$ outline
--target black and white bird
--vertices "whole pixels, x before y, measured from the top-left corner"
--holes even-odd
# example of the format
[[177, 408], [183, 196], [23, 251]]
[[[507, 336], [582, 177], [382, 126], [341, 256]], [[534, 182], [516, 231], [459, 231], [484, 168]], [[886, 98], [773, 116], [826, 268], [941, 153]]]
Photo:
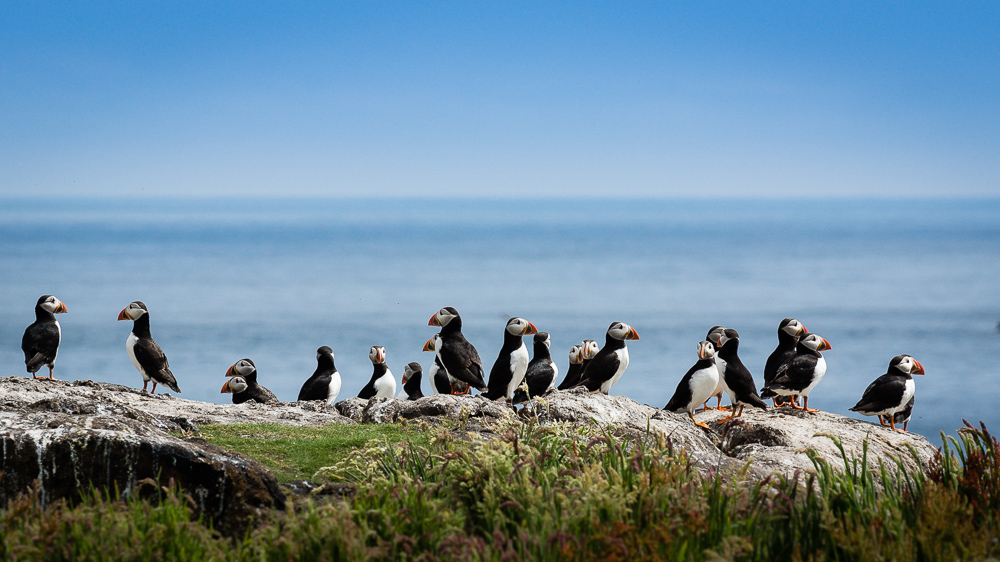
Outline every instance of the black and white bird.
[[729, 416], [720, 420], [720, 423], [742, 415], [745, 406], [749, 405], [766, 410], [767, 406], [758, 394], [752, 375], [738, 356], [739, 334], [735, 329], [726, 329], [718, 340], [720, 345], [717, 350], [716, 361], [725, 390], [731, 401], [733, 410]]
[[829, 342], [816, 334], [812, 333], [800, 338], [796, 348], [796, 355], [781, 367], [773, 380], [762, 388], [761, 396], [766, 398], [797, 395], [803, 397], [803, 406], [797, 406], [793, 400], [790, 404], [792, 408], [815, 412], [819, 410], [808, 408], [808, 396], [825, 375], [827, 368], [826, 362], [821, 352], [831, 349]]
[[45, 378], [36, 376], [37, 371], [44, 366], [48, 367], [50, 380], [54, 378], [53, 371], [61, 339], [61, 327], [54, 314], [67, 313], [67, 306], [53, 295], [43, 295], [37, 301], [34, 309], [35, 315], [35, 321], [26, 328], [22, 337], [21, 348], [24, 353], [26, 369], [35, 378]]
[[599, 350], [590, 363], [586, 366], [582, 377], [583, 383], [589, 391], [608, 394], [611, 388], [620, 378], [627, 368], [629, 361], [628, 349], [625, 340], [638, 340], [639, 336], [636, 330], [630, 326], [621, 322], [612, 322], [606, 334], [606, 344]]
[[582, 342], [581, 360], [582, 358], [582, 369], [585, 371], [590, 362], [592, 361], [601, 348], [595, 340], [587, 339]]
[[518, 317], [509, 319], [505, 327], [503, 343], [497, 358], [490, 372], [487, 391], [483, 397], [492, 400], [504, 399], [509, 400], [513, 398], [515, 389], [520, 386], [525, 376], [529, 361], [529, 356], [527, 348], [523, 342], [523, 336], [539, 333], [531, 322]]
[[[777, 332], [778, 344], [774, 351], [767, 358], [763, 372], [765, 388], [777, 376], [778, 370], [796, 355], [796, 345], [801, 337], [808, 334], [808, 330], [797, 320], [793, 318], [785, 318], [779, 325]], [[775, 406], [783, 405], [786, 401], [776, 395], [773, 399]]]
[[381, 346], [371, 346], [369, 356], [373, 364], [373, 373], [371, 379], [363, 388], [358, 395], [359, 398], [367, 399], [374, 398], [393, 398], [396, 393], [396, 382], [394, 377], [388, 368], [385, 362], [385, 349]]
[[174, 376], [169, 367], [167, 359], [161, 348], [153, 339], [150, 332], [149, 314], [146, 305], [140, 301], [134, 301], [122, 310], [118, 316], [118, 320], [133, 320], [133, 328], [126, 342], [126, 348], [134, 365], [143, 377], [143, 391], [146, 391], [148, 383], [152, 381], [153, 385], [151, 393], [155, 393], [157, 384], [162, 384], [177, 393], [181, 393]]
[[402, 377], [403, 389], [407, 400], [417, 400], [424, 396], [421, 390], [422, 366], [417, 362], [410, 362], [404, 368], [404, 372]]
[[687, 412], [694, 424], [709, 430], [708, 425], [696, 421], [693, 416], [695, 408], [702, 404], [712, 396], [717, 387], [720, 376], [718, 367], [715, 362], [716, 352], [714, 345], [708, 341], [703, 341], [698, 344], [698, 361], [687, 371], [678, 384], [675, 392], [664, 408], [667, 411], [679, 413]]
[[423, 351], [435, 351], [434, 360], [428, 372], [429, 383], [434, 394], [467, 394], [471, 391], [468, 384], [450, 377], [443, 365], [438, 351], [441, 347], [441, 339], [440, 332], [431, 337], [424, 345]]
[[441, 341], [440, 348], [436, 352], [449, 376], [465, 383], [484, 393], [487, 389], [486, 382], [483, 377], [484, 373], [481, 359], [475, 347], [466, 339], [461, 330], [462, 320], [456, 309], [452, 307], [444, 307], [430, 318], [428, 325], [441, 327], [440, 333]]
[[251, 401], [263, 404], [275, 404], [279, 402], [276, 396], [268, 389], [258, 383], [258, 375], [255, 365], [251, 359], [244, 358], [231, 365], [225, 375], [229, 378], [221, 389], [221, 393], [231, 393], [233, 404], [240, 404]]
[[[721, 402], [725, 389], [724, 382], [721, 373], [721, 366], [720, 368], [720, 377], [714, 392], [710, 395], [709, 400], [713, 397], [717, 399], [717, 407], [709, 407], [707, 399], [703, 406], [703, 410], [709, 410], [713, 409], [720, 410], [728, 410], [730, 407], [722, 407]], [[721, 346], [720, 339], [726, 328], [718, 325], [712, 327], [708, 332], [706, 336], [706, 340], [713, 344], [716, 352], [716, 362], [718, 366], [721, 361], [717, 355], [718, 351]]]
[[563, 380], [557, 388], [560, 390], [567, 390], [579, 385], [581, 381], [581, 377], [583, 370], [582, 346], [578, 345], [573, 345], [569, 351], [569, 366], [566, 375]]
[[317, 367], [313, 374], [307, 379], [301, 388], [298, 397], [298, 401], [322, 400], [331, 405], [335, 403], [341, 389], [342, 379], [334, 363], [334, 354], [331, 348], [327, 346], [321, 346], [317, 351]]
[[892, 429], [899, 430], [896, 426], [895, 415], [908, 407], [912, 410], [913, 399], [915, 394], [915, 385], [912, 375], [925, 375], [924, 368], [918, 361], [908, 355], [898, 355], [891, 360], [886, 373], [877, 378], [866, 388], [860, 401], [849, 410], [870, 416], [874, 415], [879, 416], [880, 424], [886, 426], [883, 416], [887, 418]]
[[552, 360], [550, 353], [551, 339], [549, 334], [545, 332], [538, 332], [533, 339], [533, 356], [528, 366], [524, 380], [525, 384], [520, 386], [514, 394], [513, 403], [522, 403], [543, 395], [550, 389], [554, 387], [554, 383], [558, 375], [558, 368]]

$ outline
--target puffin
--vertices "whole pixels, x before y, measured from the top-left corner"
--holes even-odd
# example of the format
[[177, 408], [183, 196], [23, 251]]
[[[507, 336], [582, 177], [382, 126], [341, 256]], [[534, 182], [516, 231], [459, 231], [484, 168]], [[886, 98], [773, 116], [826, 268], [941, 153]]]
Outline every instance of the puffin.
[[579, 345], [573, 345], [569, 351], [569, 366], [565, 377], [558, 387], [558, 390], [567, 390], [575, 386], [579, 385], [583, 368], [583, 359], [582, 355], [583, 347]]
[[719, 337], [719, 347], [716, 354], [716, 360], [723, 386], [732, 403], [732, 414], [718, 421], [720, 423], [742, 415], [744, 407], [748, 405], [767, 410], [767, 406], [758, 394], [752, 375], [742, 362], [738, 355], [739, 335], [735, 329], [726, 329]]
[[[721, 365], [720, 368], [720, 376], [715, 390], [709, 398], [715, 397], [717, 400], [717, 406], [713, 408], [708, 406], [708, 399], [703, 405], [702, 410], [709, 410], [714, 409], [722, 411], [729, 410], [729, 407], [723, 407], [721, 404], [722, 397], [725, 390], [723, 377], [721, 375]], [[721, 346], [720, 341], [721, 334], [725, 332], [725, 327], [717, 325], [712, 327], [708, 332], [706, 336], [706, 340], [713, 344], [716, 352], [715, 360], [718, 366], [721, 361], [717, 355], [718, 350]]]
[[[801, 337], [808, 334], [808, 330], [797, 320], [793, 318], [785, 318], [780, 323], [777, 332], [778, 344], [774, 351], [767, 358], [763, 372], [765, 387], [777, 376], [778, 369], [794, 357], [797, 343]], [[782, 398], [775, 396], [773, 400], [775, 406], [784, 405], [786, 401]]]
[[363, 399], [380, 398], [393, 398], [396, 393], [396, 382], [394, 377], [388, 368], [385, 362], [385, 349], [381, 346], [372, 346], [370, 349], [369, 357], [373, 365], [373, 373], [371, 379], [359, 393], [358, 397]]
[[894, 357], [890, 362], [886, 373], [877, 378], [866, 388], [861, 399], [851, 410], [869, 416], [874, 415], [879, 416], [880, 425], [886, 426], [883, 416], [888, 419], [891, 428], [900, 431], [905, 431], [905, 427], [901, 430], [895, 426], [895, 414], [904, 411], [908, 405], [911, 411], [915, 392], [915, 385], [912, 375], [925, 375], [924, 368], [919, 362], [910, 356], [905, 354]]
[[550, 353], [551, 339], [549, 334], [545, 332], [538, 332], [533, 339], [533, 356], [531, 361], [528, 365], [524, 380], [525, 384], [520, 386], [514, 394], [513, 403], [522, 403], [545, 394], [550, 389], [554, 387], [554, 383], [558, 375], [558, 368], [552, 360]]
[[664, 408], [666, 411], [678, 413], [687, 413], [696, 426], [709, 429], [708, 425], [696, 421], [693, 416], [694, 410], [697, 406], [706, 402], [713, 394], [718, 385], [720, 376], [718, 367], [715, 362], [716, 352], [714, 345], [709, 341], [701, 341], [697, 347], [698, 361], [687, 371], [678, 384], [674, 393]]
[[486, 382], [483, 378], [483, 372], [482, 362], [476, 348], [466, 339], [461, 330], [462, 320], [456, 309], [452, 307], [445, 307], [433, 315], [427, 325], [441, 327], [440, 333], [441, 341], [440, 347], [436, 352], [449, 376], [454, 379], [464, 382], [482, 392], [487, 392]]
[[335, 403], [342, 387], [342, 379], [334, 363], [334, 354], [331, 348], [327, 346], [321, 346], [317, 351], [317, 367], [313, 374], [307, 379], [301, 388], [297, 400], [301, 401], [322, 400], [331, 406]]
[[600, 349], [599, 345], [595, 340], [587, 339], [582, 341], [582, 349], [581, 353], [582, 363], [582, 370], [586, 370], [586, 368], [596, 355]]
[[761, 392], [761, 397], [768, 398], [780, 395], [785, 396], [797, 395], [803, 397], [803, 407], [797, 406], [794, 401], [789, 402], [792, 408], [815, 412], [820, 410], [808, 408], [808, 396], [824, 376], [827, 368], [825, 360], [820, 352], [831, 349], [829, 342], [816, 334], [812, 333], [800, 338], [796, 348], [796, 355], [779, 369], [775, 377], [771, 382], [764, 386]]
[[233, 404], [240, 404], [251, 401], [263, 404], [275, 404], [280, 402], [276, 396], [268, 389], [257, 383], [258, 374], [255, 365], [251, 359], [244, 358], [231, 365], [225, 375], [229, 378], [221, 389], [221, 393], [231, 393]]
[[433, 362], [429, 371], [429, 383], [434, 394], [467, 394], [471, 391], [468, 384], [451, 377], [441, 362], [441, 358], [437, 352], [441, 346], [441, 339], [440, 332], [428, 340], [423, 347], [423, 351], [435, 351], [435, 357]]
[[527, 335], [538, 334], [537, 328], [530, 322], [518, 317], [513, 317], [508, 320], [505, 327], [503, 343], [498, 356], [490, 372], [487, 392], [484, 393], [484, 397], [491, 400], [505, 399], [509, 400], [513, 398], [515, 389], [520, 386], [524, 379], [529, 360], [528, 352], [521, 336]]
[[35, 321], [26, 328], [22, 337], [21, 348], [24, 353], [25, 359], [26, 371], [32, 374], [33, 378], [40, 378], [36, 374], [43, 366], [47, 366], [49, 370], [49, 379], [54, 379], [53, 370], [56, 359], [61, 338], [61, 328], [54, 314], [67, 313], [67, 306], [53, 295], [43, 295], [37, 300], [35, 308]]
[[420, 388], [422, 375], [422, 366], [417, 362], [410, 362], [404, 368], [404, 373], [402, 377], [403, 391], [406, 394], [407, 400], [417, 400], [424, 396]]
[[629, 361], [629, 355], [625, 340], [638, 340], [639, 337], [636, 330], [630, 326], [621, 322], [613, 322], [609, 327], [606, 334], [606, 343], [597, 353], [585, 369], [582, 376], [583, 383], [589, 391], [608, 394], [611, 388], [619, 379], [627, 368]]
[[181, 392], [171, 371], [166, 357], [159, 345], [152, 338], [149, 325], [149, 314], [146, 305], [140, 301], [134, 301], [124, 308], [118, 316], [118, 320], [133, 320], [133, 328], [126, 342], [126, 348], [134, 365], [143, 377], [143, 391], [146, 391], [148, 383], [152, 381], [153, 385], [151, 393], [155, 393], [157, 384], [162, 384], [177, 393]]

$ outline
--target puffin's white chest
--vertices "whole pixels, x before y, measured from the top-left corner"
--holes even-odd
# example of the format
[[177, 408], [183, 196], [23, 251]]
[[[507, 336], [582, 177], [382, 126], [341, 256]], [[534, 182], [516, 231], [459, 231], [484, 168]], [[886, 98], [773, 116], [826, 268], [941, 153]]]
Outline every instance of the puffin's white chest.
[[827, 368], [826, 362], [823, 357], [819, 357], [816, 364], [811, 382], [799, 393], [802, 396], [808, 396], [811, 390], [815, 388], [825, 375]]
[[54, 351], [52, 362], [54, 364], [56, 360], [58, 355], [59, 345], [61, 342], [61, 327], [57, 319], [54, 322], [57, 329], [56, 346], [55, 353]]
[[510, 354], [510, 365], [511, 379], [506, 390], [506, 399], [512, 399], [515, 389], [522, 384], [529, 361], [527, 348], [522, 342], [521, 346]]
[[691, 402], [688, 406], [689, 409], [705, 402], [717, 392], [720, 376], [719, 371], [717, 366], [713, 364], [709, 367], [695, 371], [692, 375], [689, 381], [689, 386], [691, 394]]
[[387, 368], [386, 372], [375, 381], [374, 386], [376, 391], [375, 398], [393, 398], [396, 393], [396, 382], [394, 377], [391, 372]]
[[342, 383], [341, 377], [338, 371], [334, 371], [331, 376], [328, 386], [328, 395], [325, 403], [332, 405], [335, 403], [341, 389]]
[[908, 402], [912, 399], [915, 393], [915, 381], [911, 378], [905, 381], [904, 391], [899, 406], [893, 409], [892, 413], [903, 410]]
[[133, 364], [142, 376], [144, 381], [148, 381], [151, 380], [136, 357], [134, 349], [138, 341], [138, 337], [134, 333], [130, 332], [126, 342], [126, 348]]
[[716, 364], [719, 375], [719, 380], [717, 384], [716, 392], [714, 394], [720, 391], [725, 391], [730, 397], [732, 393], [725, 381], [725, 372], [728, 364], [726, 360], [717, 355], [715, 359]]
[[439, 368], [436, 359], [430, 367], [428, 373], [428, 380], [431, 390], [433, 394], [442, 394], [441, 389], [438, 389], [436, 385], [436, 376], [439, 372]]
[[610, 379], [602, 384], [601, 391], [605, 394], [609, 394], [610, 390], [623, 374], [628, 366], [629, 360], [628, 348], [627, 346], [613, 352], [616, 354], [619, 360], [619, 365], [618, 369]]

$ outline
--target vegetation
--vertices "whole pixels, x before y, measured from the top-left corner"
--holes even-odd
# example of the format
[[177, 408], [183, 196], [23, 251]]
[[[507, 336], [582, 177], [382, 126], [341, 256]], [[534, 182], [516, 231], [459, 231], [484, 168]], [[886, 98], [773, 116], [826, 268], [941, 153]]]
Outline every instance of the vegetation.
[[[470, 440], [459, 431], [440, 430], [428, 440], [411, 428], [397, 427], [398, 434], [331, 455], [332, 465], [318, 470], [314, 478], [352, 483], [355, 493], [329, 502], [300, 501], [286, 513], [275, 513], [244, 537], [225, 539], [191, 518], [188, 498], [176, 491], [151, 500], [113, 501], [94, 494], [73, 508], [61, 503], [42, 509], [37, 496], [29, 494], [9, 504], [0, 521], [0, 559], [145, 560], [168, 559], [263, 560], [521, 560], [980, 560], [1000, 554], [1000, 444], [983, 428], [967, 427], [947, 443], [926, 473], [906, 473], [899, 462], [869, 472], [865, 453], [858, 460], [843, 454], [843, 466], [833, 466], [814, 456], [815, 473], [748, 483], [699, 472], [661, 436], [638, 439], [619, 436], [606, 429], [596, 432], [528, 425], [508, 428], [498, 440]], [[294, 448], [273, 447], [269, 454], [294, 474], [317, 461], [297, 462]], [[244, 435], [271, 435], [274, 427], [246, 426]]]

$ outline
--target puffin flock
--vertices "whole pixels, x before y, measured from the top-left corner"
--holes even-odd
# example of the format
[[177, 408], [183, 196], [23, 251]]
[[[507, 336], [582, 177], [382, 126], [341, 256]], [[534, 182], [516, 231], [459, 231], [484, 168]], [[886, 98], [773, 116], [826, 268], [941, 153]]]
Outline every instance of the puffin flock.
[[[555, 385], [560, 371], [550, 354], [551, 337], [523, 318], [510, 318], [503, 331], [503, 344], [487, 378], [478, 351], [462, 334], [462, 320], [456, 308], [444, 307], [432, 316], [427, 325], [441, 329], [424, 344], [423, 351], [435, 352], [427, 377], [432, 394], [470, 394], [473, 387], [489, 400], [502, 400], [513, 406], [557, 390], [585, 387], [590, 392], [608, 394], [630, 364], [626, 340], [639, 340], [637, 330], [622, 322], [613, 322], [608, 328], [603, 348], [594, 340], [585, 340], [569, 349], [569, 365], [561, 384]], [[753, 376], [738, 356], [740, 337], [736, 330], [714, 325], [697, 345], [697, 362], [683, 375], [664, 410], [688, 415], [696, 426], [709, 427], [695, 419], [694, 413], [714, 409], [731, 411], [720, 423], [741, 416], [746, 406], [767, 410], [766, 398], [772, 398], [774, 406], [816, 412], [808, 406], [809, 396], [826, 374], [826, 362], [821, 352], [832, 349], [830, 343], [792, 318], [785, 318], [777, 328], [778, 345], [768, 358], [763, 371], [764, 384], [758, 393]], [[912, 375], [924, 375], [924, 367], [910, 355], [898, 355], [891, 360], [886, 373], [873, 380], [851, 411], [878, 417], [880, 424], [905, 433], [914, 403], [915, 386]], [[143, 390], [154, 393], [158, 384], [181, 393], [166, 356], [151, 334], [148, 308], [140, 301], [133, 301], [120, 312], [117, 320], [131, 320], [134, 324], [126, 342], [126, 351], [143, 379]], [[35, 379], [40, 368], [47, 367], [52, 380], [62, 331], [55, 315], [68, 312], [65, 304], [53, 295], [42, 295], [35, 304], [35, 321], [26, 328], [22, 340], [26, 369]], [[232, 402], [279, 403], [278, 397], [258, 382], [258, 373], [251, 358], [242, 358], [229, 367], [221, 393], [232, 393]], [[334, 405], [343, 385], [330, 347], [323, 346], [317, 349], [317, 369], [301, 386], [298, 401], [321, 400]], [[373, 345], [368, 353], [373, 366], [372, 377], [357, 396], [362, 399], [396, 397], [397, 381], [386, 363], [386, 349]], [[411, 400], [422, 398], [421, 383], [423, 369], [417, 361], [404, 367], [401, 397]], [[530, 358], [523, 337], [533, 335], [533, 352]], [[727, 408], [721, 405], [723, 392], [732, 404]], [[714, 396], [717, 400], [714, 408], [707, 404]]]

